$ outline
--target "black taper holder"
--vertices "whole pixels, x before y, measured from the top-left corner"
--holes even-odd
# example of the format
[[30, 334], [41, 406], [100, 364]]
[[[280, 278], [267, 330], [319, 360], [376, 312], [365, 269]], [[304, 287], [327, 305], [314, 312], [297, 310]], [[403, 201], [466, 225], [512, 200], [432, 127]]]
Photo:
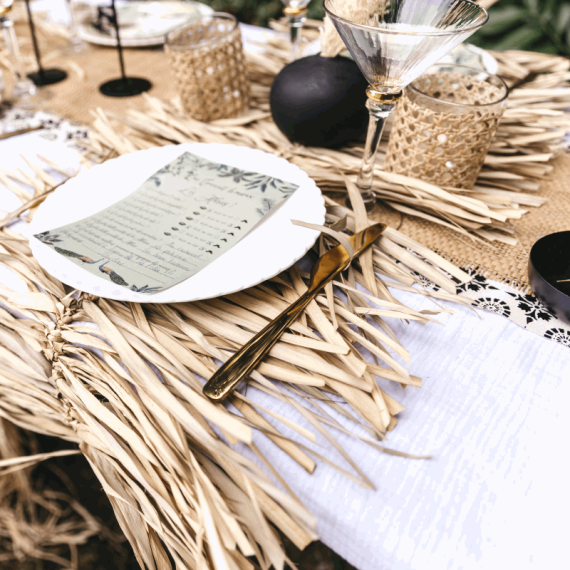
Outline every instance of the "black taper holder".
[[151, 82], [143, 78], [131, 77], [126, 76], [121, 42], [117, 14], [115, 4], [115, 0], [112, 0], [112, 22], [115, 28], [120, 67], [121, 71], [121, 77], [104, 83], [99, 87], [101, 94], [112, 97], [125, 97], [138, 95], [149, 90], [152, 86]]

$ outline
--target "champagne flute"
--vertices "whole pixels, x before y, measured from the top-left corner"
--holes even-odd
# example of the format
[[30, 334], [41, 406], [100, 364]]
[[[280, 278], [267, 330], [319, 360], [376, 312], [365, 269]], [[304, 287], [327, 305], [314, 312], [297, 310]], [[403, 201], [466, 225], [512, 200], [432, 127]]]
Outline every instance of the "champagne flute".
[[359, 2], [352, 0], [325, 0], [324, 8], [350, 53], [369, 83], [367, 106], [370, 118], [365, 148], [357, 183], [368, 212], [374, 209], [376, 198], [372, 188], [375, 159], [385, 121], [393, 110], [405, 87], [483, 25], [489, 19], [486, 10], [470, 0], [370, 0]]
[[289, 20], [291, 44], [291, 61], [294, 61], [300, 57], [301, 37], [301, 30], [306, 20], [307, 8], [310, 0], [281, 0], [285, 6], [284, 11]]

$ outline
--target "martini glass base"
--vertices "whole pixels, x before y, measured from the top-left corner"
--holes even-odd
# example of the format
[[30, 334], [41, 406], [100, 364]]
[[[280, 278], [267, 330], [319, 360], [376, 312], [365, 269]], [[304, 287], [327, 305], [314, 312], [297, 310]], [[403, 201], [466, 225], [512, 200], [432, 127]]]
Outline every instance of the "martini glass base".
[[67, 73], [64, 71], [56, 68], [52, 68], [28, 74], [28, 78], [37, 86], [42, 86], [54, 84], [62, 81], [67, 78]]
[[[372, 190], [367, 190], [365, 191], [361, 190], [361, 196], [365, 206], [367, 214], [373, 212], [376, 208], [376, 196]], [[351, 202], [348, 196], [345, 201], [347, 207], [352, 208]]]
[[126, 97], [138, 95], [151, 89], [152, 85], [150, 81], [142, 78], [130, 77], [126, 77], [109, 81], [103, 84], [99, 88], [100, 92], [104, 95], [112, 97]]

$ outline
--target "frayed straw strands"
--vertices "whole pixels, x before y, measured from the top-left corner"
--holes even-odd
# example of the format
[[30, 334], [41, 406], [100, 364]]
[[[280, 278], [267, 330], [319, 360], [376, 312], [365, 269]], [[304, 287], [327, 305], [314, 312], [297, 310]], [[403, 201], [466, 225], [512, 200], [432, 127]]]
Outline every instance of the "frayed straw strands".
[[[33, 486], [29, 476], [30, 467], [39, 462], [49, 458], [77, 454], [79, 450], [65, 450], [22, 457], [24, 445], [32, 454], [36, 444], [33, 434], [23, 432], [0, 416], [0, 565], [11, 561], [28, 559], [43, 560], [68, 568], [78, 568], [77, 547], [85, 542], [88, 538], [101, 532], [101, 526], [87, 510], [67, 493]], [[17, 406], [18, 399], [16, 391], [12, 395]], [[64, 558], [71, 551], [71, 561]]]
[[[335, 420], [331, 410], [354, 423], [354, 434], [379, 452], [407, 456], [380, 444], [404, 407], [384, 389], [392, 383], [420, 388], [422, 380], [409, 374], [403, 363], [411, 358], [388, 324], [391, 318], [417, 322], [410, 325], [429, 324], [442, 308], [435, 304], [434, 311], [416, 311], [394, 298], [393, 289], [415, 292], [438, 301], [469, 302], [456, 296], [456, 283], [468, 280], [468, 275], [420, 244], [391, 228], [349, 268], [346, 275], [319, 295], [251, 377], [250, 385], [288, 406], [304, 419], [302, 424], [258, 404], [250, 394], [235, 393], [229, 407], [208, 401], [202, 394], [202, 381], [271, 319], [306, 290], [308, 276], [295, 266], [257, 287], [216, 299], [170, 305], [120, 303], [69, 290], [43, 271], [31, 254], [28, 242], [8, 227], [24, 210], [5, 217], [0, 234], [0, 261], [26, 283], [29, 293], [17, 293], [0, 286], [0, 416], [25, 429], [77, 442], [101, 483], [142, 567], [161, 570], [170, 568], [169, 555], [179, 569], [210, 568], [229, 570], [253, 568], [250, 557], [262, 568], [283, 568], [287, 560], [275, 527], [301, 549], [316, 538], [315, 520], [290, 489], [285, 475], [277, 472], [253, 441], [254, 431], [265, 435], [310, 474], [319, 462], [328, 464], [369, 489], [372, 484], [334, 437], [348, 429]], [[286, 49], [274, 47], [272, 56], [257, 56], [251, 65], [254, 105], [245, 116], [205, 125], [183, 115], [177, 105], [146, 97], [148, 111], [133, 110], [119, 121], [96, 110], [90, 152], [101, 159], [156, 145], [192, 141], [242, 144], [284, 156], [307, 171], [325, 189], [345, 189], [355, 209], [349, 210], [327, 198], [327, 228], [316, 244], [316, 255], [335, 244], [330, 232], [358, 231], [370, 223], [352, 177], [357, 171], [362, 149], [358, 145], [341, 151], [303, 148], [289, 143], [272, 124], [267, 107], [271, 79], [286, 59]], [[460, 231], [473, 230], [465, 224], [474, 209], [495, 212], [504, 207], [519, 211], [520, 187], [487, 183], [482, 189], [505, 192], [484, 200], [407, 180], [389, 179], [377, 168], [377, 191], [400, 189], [398, 203], [405, 207], [407, 187], [430, 196], [433, 202], [454, 204]], [[34, 179], [18, 173], [3, 174], [32, 217], [34, 209], [57, 182], [37, 167]], [[426, 278], [442, 287], [438, 292], [412, 286]], [[324, 456], [314, 443], [329, 443], [339, 458]], [[267, 467], [262, 469], [239, 449], [247, 449]], [[481, 223], [493, 236], [502, 222]], [[449, 223], [437, 208], [430, 206], [440, 223]], [[517, 174], [520, 183], [536, 180], [528, 174]], [[370, 362], [362, 357], [360, 347], [371, 353]], [[506, 167], [485, 172], [507, 173]], [[527, 103], [541, 117], [540, 107]], [[346, 470], [335, 463], [343, 459]]]
[[[307, 288], [307, 276], [295, 266], [260, 286], [220, 298], [174, 305], [126, 304], [68, 291], [37, 264], [26, 241], [7, 227], [0, 232], [0, 260], [26, 283], [30, 293], [17, 293], [0, 287], [0, 415], [25, 429], [76, 441], [101, 482], [142, 567], [170, 569], [167, 552], [180, 568], [252, 569], [248, 556], [255, 556], [261, 568], [283, 568], [287, 560], [274, 525], [300, 549], [316, 538], [315, 520], [290, 490], [285, 476], [275, 470], [253, 441], [253, 430], [261, 432], [311, 474], [319, 461], [329, 464], [363, 486], [372, 488], [371, 482], [335, 439], [335, 432], [348, 430], [326, 411], [331, 409], [365, 428], [369, 436], [356, 435], [378, 451], [412, 457], [379, 444], [396, 424], [403, 406], [384, 390], [387, 384], [421, 387], [421, 379], [410, 375], [401, 362], [409, 362], [409, 355], [387, 323], [391, 317], [427, 325], [441, 309], [417, 312], [394, 298], [390, 289], [402, 289], [445, 301], [468, 302], [455, 296], [455, 284], [469, 279], [468, 275], [418, 243], [391, 229], [332, 286], [322, 293], [252, 375], [250, 385], [284, 403], [303, 417], [303, 425], [258, 404], [248, 395], [235, 393], [228, 408], [203, 398], [199, 377], [208, 379], [222, 362]], [[345, 180], [355, 208], [354, 212], [327, 200], [328, 227], [314, 247], [319, 254], [336, 243], [327, 233], [358, 230], [370, 223], [353, 182]], [[349, 467], [347, 471], [320, 452], [315, 442], [328, 442]], [[232, 447], [238, 443], [249, 448], [266, 466], [268, 474]], [[437, 293], [411, 287], [425, 277], [443, 287]], [[33, 186], [40, 195], [47, 193], [45, 176], [38, 173]], [[373, 355], [369, 363], [357, 348], [364, 347]]]

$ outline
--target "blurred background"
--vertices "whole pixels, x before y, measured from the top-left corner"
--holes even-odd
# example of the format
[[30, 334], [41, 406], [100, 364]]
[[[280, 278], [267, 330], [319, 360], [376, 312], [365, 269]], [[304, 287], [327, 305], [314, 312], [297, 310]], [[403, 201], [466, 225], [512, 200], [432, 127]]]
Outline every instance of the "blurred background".
[[[529, 50], [561, 55], [570, 56], [570, 1], [550, 0], [499, 0], [489, 8], [490, 20], [480, 31], [470, 38], [469, 42], [483, 48], [496, 50], [511, 49]], [[267, 26], [270, 19], [282, 16], [283, 5], [281, 0], [206, 0], [205, 3], [211, 6], [217, 11], [224, 11], [234, 14], [242, 22], [260, 26]], [[324, 15], [322, 0], [310, 0], [308, 18], [322, 19]]]

